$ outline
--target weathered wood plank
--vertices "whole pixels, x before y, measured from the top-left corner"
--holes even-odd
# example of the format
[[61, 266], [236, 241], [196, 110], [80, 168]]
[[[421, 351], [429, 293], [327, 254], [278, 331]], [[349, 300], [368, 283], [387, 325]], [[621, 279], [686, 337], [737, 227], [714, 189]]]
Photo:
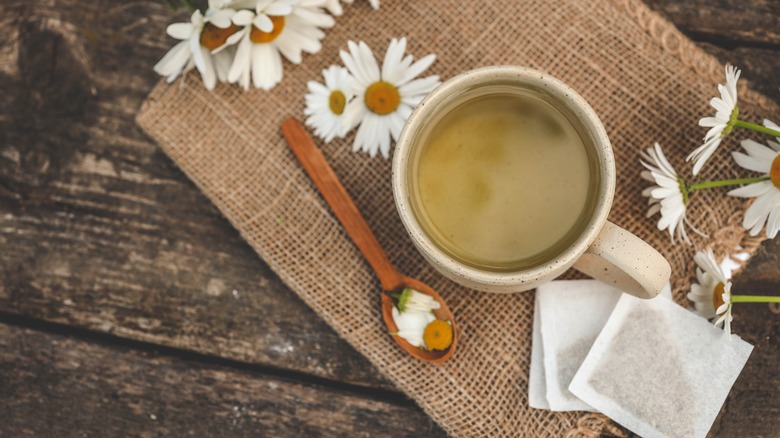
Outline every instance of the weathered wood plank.
[[733, 64], [743, 69], [742, 77], [748, 81], [752, 88], [780, 102], [780, 1], [774, 0], [695, 0], [689, 1], [667, 0], [644, 0], [652, 9], [666, 17], [691, 39], [701, 44], [705, 50], [714, 55], [722, 62]]
[[196, 188], [133, 123], [136, 110], [158, 78], [150, 68], [172, 42], [163, 34], [167, 23], [188, 15], [153, 2], [102, 2], [57, 1], [52, 3], [16, 1], [0, 5], [0, 67], [0, 223], [0, 306], [2, 310], [113, 333], [122, 336], [305, 372], [331, 379], [390, 388], [388, 382], [285, 287]]
[[0, 324], [0, 409], [3, 419], [0, 423], [0, 436], [53, 436], [57, 437], [80, 436], [262, 436], [285, 437], [316, 436], [350, 437], [391, 436], [445, 436], [444, 432], [410, 402], [391, 402], [368, 398], [345, 390], [283, 380], [249, 371], [243, 371], [135, 350], [81, 341], [75, 339]]
[[645, 0], [648, 5], [665, 15], [683, 31], [697, 40], [719, 41], [733, 45], [744, 45], [759, 46], [780, 45], [780, 2], [773, 0], [752, 0], [748, 1], [732, 0]]

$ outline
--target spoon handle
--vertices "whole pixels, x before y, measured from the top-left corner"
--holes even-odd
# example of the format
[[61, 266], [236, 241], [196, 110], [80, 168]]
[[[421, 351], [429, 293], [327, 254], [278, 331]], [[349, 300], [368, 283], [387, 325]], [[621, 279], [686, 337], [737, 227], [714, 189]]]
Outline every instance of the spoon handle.
[[280, 127], [287, 142], [300, 162], [355, 244], [367, 260], [375, 272], [381, 283], [382, 288], [387, 291], [396, 290], [403, 282], [403, 277], [391, 263], [363, 217], [334, 172], [303, 126], [293, 118], [288, 118]]

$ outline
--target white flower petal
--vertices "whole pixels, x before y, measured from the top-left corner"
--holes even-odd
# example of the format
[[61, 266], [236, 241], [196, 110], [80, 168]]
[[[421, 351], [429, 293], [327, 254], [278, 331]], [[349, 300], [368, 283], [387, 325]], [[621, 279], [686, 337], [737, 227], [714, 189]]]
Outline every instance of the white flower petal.
[[695, 160], [693, 169], [692, 171], [693, 175], [697, 175], [705, 163], [716, 150], [721, 142], [721, 138], [718, 137], [706, 142], [689, 155], [686, 159], [686, 161]]
[[244, 9], [237, 12], [233, 15], [232, 19], [233, 23], [239, 26], [249, 26], [253, 21], [256, 15], [253, 11]]
[[172, 48], [154, 67], [155, 72], [163, 76], [169, 76], [174, 74], [178, 75], [191, 58], [191, 54], [188, 41], [181, 41]]
[[326, 0], [326, 2], [324, 6], [332, 15], [337, 16], [341, 16], [343, 13], [343, 9], [341, 5], [339, 0]]
[[251, 66], [250, 67], [251, 56], [250, 52], [251, 48], [251, 41], [248, 34], [239, 42], [232, 64], [228, 73], [228, 82], [235, 83], [241, 77], [244, 75], [248, 76]]
[[750, 235], [755, 236], [761, 231], [768, 216], [774, 206], [774, 197], [772, 191], [770, 191], [758, 197], [748, 208], [743, 219], [743, 227], [750, 229]]
[[438, 76], [430, 76], [425, 78], [413, 80], [399, 87], [399, 93], [404, 97], [412, 97], [419, 98], [418, 103], [428, 93], [430, 92], [441, 84], [439, 80]]
[[386, 52], [382, 65], [381, 79], [390, 83], [398, 85], [403, 77], [403, 71], [400, 65], [406, 50], [406, 38], [402, 38], [399, 40], [393, 38], [390, 43]]
[[230, 66], [233, 62], [233, 58], [235, 54], [232, 52], [236, 49], [233, 48], [211, 55], [214, 66], [214, 71], [217, 75], [217, 79], [221, 82], [227, 82], [228, 73], [230, 70]]
[[780, 125], [768, 119], [764, 119], [762, 124], [766, 127], [774, 130], [780, 132]]
[[765, 161], [767, 164], [766, 174], [768, 172], [772, 162], [778, 153], [772, 149], [753, 140], [748, 139], [742, 141], [740, 144], [748, 153], [752, 157], [760, 161]]
[[780, 230], [780, 202], [777, 202], [772, 209], [767, 221], [766, 229], [766, 233], [767, 237], [771, 239], [775, 238]]
[[367, 77], [372, 78], [376, 78], [375, 80], [381, 77], [379, 67], [375, 58], [371, 50], [365, 42], [361, 41], [358, 45], [358, 49], [360, 56], [359, 62], [360, 62], [365, 72]]
[[259, 14], [254, 18], [252, 22], [253, 26], [260, 30], [264, 32], [269, 33], [273, 30], [274, 26], [272, 20], [265, 14]]
[[267, 91], [280, 82], [283, 76], [281, 56], [274, 46], [270, 44], [254, 44], [251, 51], [252, 63], [252, 80], [255, 87], [260, 88]]
[[773, 188], [772, 183], [767, 181], [762, 182], [749, 184], [732, 190], [728, 192], [728, 195], [738, 197], [756, 197], [762, 195]]
[[232, 18], [236, 11], [231, 9], [225, 9], [213, 12], [208, 18], [208, 21], [218, 27], [224, 29], [230, 26]]
[[189, 39], [191, 35], [194, 30], [193, 24], [189, 23], [173, 23], [168, 26], [166, 30], [167, 34], [174, 38], [181, 40]]
[[771, 165], [771, 161], [762, 161], [758, 160], [751, 156], [744, 154], [740, 152], [732, 152], [732, 156], [738, 165], [743, 168], [751, 171], [763, 173], [768, 175]]
[[210, 91], [214, 89], [216, 85], [217, 79], [216, 73], [214, 68], [213, 61], [212, 57], [207, 48], [201, 46], [200, 53], [203, 60], [203, 69], [199, 69], [205, 88]]
[[429, 54], [416, 62], [410, 66], [408, 70], [405, 72], [404, 76], [399, 84], [400, 85], [404, 84], [415, 78], [428, 68], [434, 61], [435, 63], [436, 56], [432, 54]]

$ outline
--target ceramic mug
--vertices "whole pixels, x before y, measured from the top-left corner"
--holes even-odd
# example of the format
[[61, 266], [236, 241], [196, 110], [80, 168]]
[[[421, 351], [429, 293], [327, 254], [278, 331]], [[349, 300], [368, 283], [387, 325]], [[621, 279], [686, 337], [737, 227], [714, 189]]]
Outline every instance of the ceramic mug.
[[[429, 94], [410, 115], [399, 137], [394, 154], [392, 183], [396, 206], [403, 223], [415, 246], [432, 265], [445, 276], [465, 286], [483, 291], [503, 293], [525, 291], [556, 278], [571, 267], [624, 291], [642, 298], [654, 298], [669, 280], [671, 269], [666, 259], [648, 244], [633, 234], [607, 221], [615, 190], [616, 172], [613, 152], [603, 124], [588, 103], [571, 88], [548, 74], [528, 68], [512, 66], [492, 66], [465, 72], [447, 81]], [[578, 126], [580, 133], [590, 137], [585, 143], [597, 162], [598, 176], [595, 205], [580, 234], [571, 245], [550, 260], [529, 268], [506, 272], [486, 270], [461, 262], [447, 253], [426, 233], [414, 211], [410, 183], [423, 144], [421, 138], [443, 114], [455, 106], [481, 96], [494, 93], [497, 88], [517, 88], [534, 93], [565, 114], [571, 123]]]

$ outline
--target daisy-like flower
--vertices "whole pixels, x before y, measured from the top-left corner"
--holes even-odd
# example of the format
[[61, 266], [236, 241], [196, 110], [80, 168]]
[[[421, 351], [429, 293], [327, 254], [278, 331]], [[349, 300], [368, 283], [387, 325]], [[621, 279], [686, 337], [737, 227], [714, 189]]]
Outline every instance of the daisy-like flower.
[[726, 276], [716, 261], [712, 250], [700, 251], [695, 255], [694, 260], [698, 266], [696, 272], [698, 283], [692, 283], [691, 292], [687, 295], [688, 299], [694, 303], [696, 313], [709, 320], [718, 316], [714, 323], [716, 326], [723, 324], [727, 334], [731, 333], [732, 312], [731, 283]]
[[240, 29], [231, 23], [231, 18], [236, 11], [229, 9], [220, 9], [224, 4], [219, 0], [210, 0], [208, 9], [205, 18], [199, 10], [193, 11], [190, 23], [175, 23], [168, 26], [167, 33], [171, 36], [182, 41], [176, 45], [154, 66], [154, 70], [162, 76], [166, 76], [169, 83], [176, 79], [180, 75], [196, 67], [200, 73], [205, 87], [209, 90], [213, 90], [216, 84], [217, 79], [226, 80], [232, 52], [228, 51], [218, 53], [231, 43], [227, 40]]
[[694, 160], [693, 174], [697, 175], [705, 163], [718, 147], [723, 139], [730, 134], [738, 117], [737, 82], [741, 72], [735, 67], [729, 66], [725, 67], [726, 76], [726, 85], [719, 84], [718, 89], [722, 97], [715, 97], [709, 103], [716, 111], [715, 117], [703, 117], [698, 125], [711, 128], [705, 135], [704, 144], [697, 148], [687, 157], [686, 161]]
[[387, 50], [381, 70], [371, 50], [364, 42], [357, 43], [348, 41], [348, 52], [341, 51], [340, 56], [346, 67], [355, 79], [356, 89], [356, 98], [347, 105], [343, 118], [347, 131], [360, 124], [353, 145], [353, 151], [361, 150], [368, 153], [373, 157], [380, 151], [384, 158], [389, 158], [391, 137], [397, 140], [405, 121], [411, 113], [413, 108], [431, 91], [440, 84], [438, 76], [415, 79], [435, 61], [435, 55], [430, 54], [413, 63], [412, 55], [404, 56], [406, 48], [406, 38], [392, 40]]
[[394, 305], [392, 312], [393, 319], [399, 331], [395, 335], [399, 336], [404, 339], [412, 345], [416, 347], [425, 347], [424, 334], [426, 326], [437, 319], [431, 311], [426, 312], [417, 310], [407, 310], [401, 313]]
[[306, 105], [304, 112], [307, 117], [306, 124], [314, 129], [315, 133], [327, 143], [336, 137], [343, 137], [346, 133], [341, 121], [346, 105], [354, 95], [352, 83], [353, 79], [345, 68], [336, 66], [331, 66], [323, 71], [325, 84], [310, 80], [307, 85], [309, 92], [305, 97]]
[[392, 294], [398, 301], [397, 306], [393, 306], [392, 311], [393, 320], [398, 328], [396, 335], [403, 338], [412, 345], [416, 347], [427, 347], [425, 340], [426, 329], [436, 318], [432, 311], [441, 307], [440, 303], [431, 296], [417, 291], [410, 288], [405, 288], [401, 294]]
[[[780, 142], [768, 141], [769, 147], [749, 139], [741, 142], [741, 146], [748, 153], [732, 152], [733, 157], [739, 166], [748, 170], [762, 173], [764, 180], [743, 186], [728, 192], [730, 196], [745, 197], [753, 197], [757, 198], [746, 211], [743, 221], [743, 227], [750, 229], [750, 235], [754, 236], [760, 233], [761, 229], [766, 225], [766, 234], [768, 238], [774, 238], [780, 230]], [[771, 121], [765, 121], [766, 126], [773, 129]]]
[[319, 8], [324, 4], [323, 0], [257, 0], [255, 10], [240, 10], [233, 17], [233, 23], [244, 28], [238, 32], [240, 41], [237, 48], [235, 58], [228, 74], [228, 80], [232, 83], [239, 83], [243, 88], [248, 89], [250, 76], [255, 87], [269, 90], [281, 81], [283, 76], [282, 56], [294, 64], [301, 63], [302, 52], [317, 53], [321, 47], [321, 40], [325, 34], [321, 29], [332, 27], [335, 23], [332, 17]]
[[660, 231], [668, 230], [673, 244], [675, 240], [675, 230], [678, 239], [691, 245], [691, 242], [685, 229], [686, 220], [686, 207], [688, 200], [688, 192], [685, 182], [676, 172], [664, 155], [659, 143], [655, 143], [654, 148], [649, 148], [641, 153], [641, 164], [647, 169], [641, 173], [642, 178], [656, 184], [645, 189], [641, 195], [648, 197], [650, 207], [646, 217], [650, 217], [659, 212], [661, 216], [657, 226]]

